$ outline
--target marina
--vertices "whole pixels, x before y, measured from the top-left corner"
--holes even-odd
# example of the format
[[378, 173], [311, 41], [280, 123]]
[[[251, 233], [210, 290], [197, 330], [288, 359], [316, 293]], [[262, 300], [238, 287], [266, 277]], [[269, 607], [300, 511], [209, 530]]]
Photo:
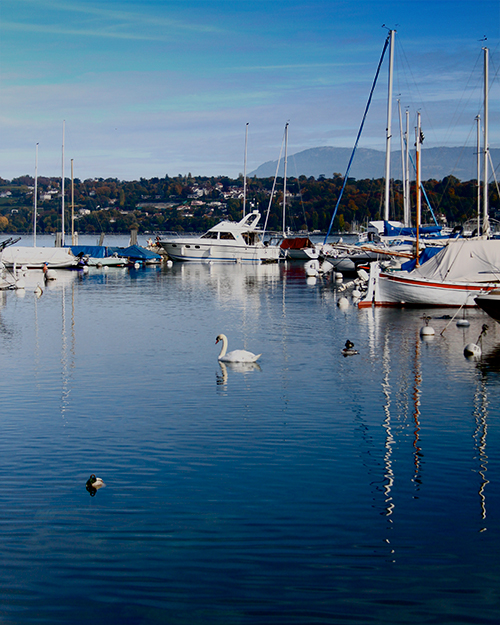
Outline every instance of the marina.
[[[33, 287], [0, 293], [0, 352], [4, 391], [1, 444], [5, 485], [1, 493], [3, 540], [0, 593], [1, 617], [5, 623], [143, 623], [201, 624], [282, 623], [496, 623], [499, 609], [500, 487], [500, 325], [478, 307], [460, 313], [461, 325], [448, 309], [417, 310], [373, 307], [361, 310], [330, 276], [307, 277], [304, 263], [238, 264], [188, 262], [134, 267], [89, 267], [88, 272], [60, 270], [37, 297]], [[260, 356], [257, 362], [221, 362], [215, 340], [222, 332], [229, 341], [228, 351], [243, 349]], [[485, 324], [481, 358], [465, 358], [464, 347], [477, 341]], [[434, 328], [433, 336], [421, 337], [423, 325]]]

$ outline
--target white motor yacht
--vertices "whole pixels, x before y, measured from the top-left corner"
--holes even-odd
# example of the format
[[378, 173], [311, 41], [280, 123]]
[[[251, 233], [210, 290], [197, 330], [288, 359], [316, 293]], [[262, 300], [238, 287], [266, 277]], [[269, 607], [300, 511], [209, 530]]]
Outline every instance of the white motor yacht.
[[231, 262], [244, 262], [257, 263], [278, 261], [280, 257], [280, 246], [263, 241], [263, 231], [256, 226], [261, 216], [257, 210], [249, 213], [238, 222], [223, 221], [218, 224], [199, 237], [174, 237], [162, 240], [159, 243], [173, 261]]

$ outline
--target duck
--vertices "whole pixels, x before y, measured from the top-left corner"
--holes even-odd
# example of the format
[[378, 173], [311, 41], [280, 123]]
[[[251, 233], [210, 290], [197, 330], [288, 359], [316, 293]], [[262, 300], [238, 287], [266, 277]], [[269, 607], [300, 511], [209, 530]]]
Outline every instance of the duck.
[[257, 360], [262, 354], [257, 355], [246, 350], [235, 350], [227, 353], [228, 341], [226, 335], [221, 333], [216, 338], [216, 344], [222, 341], [222, 346], [221, 351], [218, 357], [219, 361], [228, 363], [243, 362], [249, 363], [258, 361]]
[[355, 355], [359, 353], [357, 350], [353, 349], [354, 347], [354, 342], [353, 344], [350, 340], [346, 340], [345, 346], [342, 351], [343, 356]]
[[90, 478], [88, 479], [86, 484], [87, 490], [92, 489], [97, 490], [105, 486], [105, 484], [101, 478], [97, 478], [95, 474], [91, 474]]

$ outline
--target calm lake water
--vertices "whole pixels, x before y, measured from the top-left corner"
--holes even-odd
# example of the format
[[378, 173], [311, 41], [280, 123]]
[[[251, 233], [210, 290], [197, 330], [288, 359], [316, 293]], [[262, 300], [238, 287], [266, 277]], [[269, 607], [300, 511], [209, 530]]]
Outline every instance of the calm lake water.
[[[500, 607], [500, 326], [477, 309], [467, 313], [469, 329], [439, 317], [451, 311], [431, 311], [435, 339], [421, 341], [422, 311], [338, 309], [335, 286], [324, 280], [308, 285], [301, 263], [250, 267], [182, 264], [142, 269], [92, 269], [88, 275], [62, 271], [37, 299], [33, 290], [0, 293], [0, 355], [3, 395], [0, 442], [4, 484], [0, 494], [1, 551], [0, 616], [1, 623], [152, 624], [330, 624], [499, 623]], [[229, 337], [229, 350], [242, 347], [263, 355], [252, 370], [218, 365], [215, 338], [222, 331]], [[477, 340], [483, 324], [488, 324], [480, 363], [464, 359], [463, 346]], [[84, 485], [92, 472], [107, 484], [91, 498]], [[353, 341], [360, 354], [345, 359], [340, 353], [347, 338]]]

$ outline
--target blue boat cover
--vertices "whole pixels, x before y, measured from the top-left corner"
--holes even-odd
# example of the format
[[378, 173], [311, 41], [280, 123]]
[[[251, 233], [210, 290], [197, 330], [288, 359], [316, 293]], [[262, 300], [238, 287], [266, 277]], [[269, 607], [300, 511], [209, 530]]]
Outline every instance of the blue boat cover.
[[112, 255], [115, 251], [119, 255], [123, 257], [129, 258], [131, 260], [136, 261], [157, 260], [161, 260], [161, 256], [142, 247], [137, 245], [133, 245], [126, 248], [108, 248], [110, 255]]
[[[398, 227], [394, 226], [387, 221], [384, 221], [384, 236], [416, 236], [416, 228], [402, 227]], [[428, 226], [419, 228], [419, 234], [423, 236], [432, 234], [436, 235], [440, 233], [442, 229], [440, 226]]]
[[[419, 265], [423, 264], [443, 249], [442, 247], [436, 246], [424, 248], [419, 257]], [[411, 259], [401, 265], [401, 270], [408, 272], [412, 271], [416, 266], [416, 259]]]
[[104, 258], [111, 255], [111, 253], [108, 253], [108, 249], [106, 246], [90, 245], [79, 245], [75, 246], [66, 246], [71, 248], [72, 253], [76, 256], [82, 253], [86, 256], [89, 256], [95, 258]]

